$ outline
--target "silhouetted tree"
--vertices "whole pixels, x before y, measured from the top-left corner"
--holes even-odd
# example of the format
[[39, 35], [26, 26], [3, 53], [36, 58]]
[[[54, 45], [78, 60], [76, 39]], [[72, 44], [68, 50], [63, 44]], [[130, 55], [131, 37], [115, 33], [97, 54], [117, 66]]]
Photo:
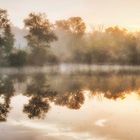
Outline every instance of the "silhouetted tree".
[[34, 96], [36, 97], [33, 97], [30, 99], [28, 104], [24, 106], [23, 112], [27, 114], [29, 115], [27, 116], [31, 119], [36, 118], [44, 118], [46, 113], [49, 111], [50, 107], [49, 103], [48, 102], [48, 101], [43, 98], [39, 96]]
[[8, 76], [3, 76], [1, 77], [0, 78], [0, 97], [4, 99], [4, 102], [2, 103], [0, 103], [0, 122], [2, 121], [6, 121], [8, 113], [9, 113], [10, 109], [10, 102], [11, 98], [14, 94], [14, 90], [15, 92], [12, 79]]
[[[33, 58], [36, 57], [36, 59], [39, 59], [39, 64], [35, 63], [38, 65], [43, 65], [45, 63], [46, 59], [47, 51], [50, 46], [50, 43], [56, 40], [57, 40], [57, 38], [53, 31], [53, 25], [50, 23], [45, 14], [40, 13], [36, 14], [34, 13], [30, 13], [32, 14], [29, 14], [28, 18], [27, 18], [24, 20], [25, 26], [28, 30], [29, 31], [28, 35], [24, 38], [26, 38], [29, 46], [30, 46], [31, 50], [31, 55]], [[33, 59], [32, 61], [34, 61]], [[39, 53], [36, 53], [37, 52]]]
[[14, 44], [14, 36], [11, 31], [11, 29], [10, 20], [8, 18], [7, 11], [2, 9], [0, 9], [0, 50], [1, 60], [2, 58], [5, 64], [7, 62], [5, 61], [11, 52], [13, 48]]
[[56, 21], [56, 25], [57, 27], [66, 31], [68, 31], [74, 35], [76, 35], [80, 36], [84, 34], [86, 29], [86, 26], [84, 22], [81, 17], [71, 17], [67, 20], [62, 20]]
[[26, 52], [22, 50], [17, 50], [19, 51], [10, 54], [8, 58], [9, 65], [12, 66], [19, 67], [24, 66], [27, 62], [27, 56]]

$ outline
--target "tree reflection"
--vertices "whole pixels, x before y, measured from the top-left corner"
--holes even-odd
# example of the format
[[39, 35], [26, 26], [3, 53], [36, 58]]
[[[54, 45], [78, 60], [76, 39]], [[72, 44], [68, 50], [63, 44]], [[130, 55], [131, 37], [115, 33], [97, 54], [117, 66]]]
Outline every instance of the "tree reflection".
[[11, 98], [14, 94], [14, 88], [13, 83], [11, 78], [6, 76], [2, 76], [4, 77], [0, 77], [0, 97], [3, 101], [4, 102], [0, 103], [0, 121], [6, 121], [7, 116], [10, 110], [10, 102]]
[[53, 100], [57, 93], [57, 92], [54, 91], [50, 89], [50, 87], [44, 74], [38, 74], [33, 76], [31, 81], [28, 86], [27, 84], [27, 89], [25, 95], [29, 97], [31, 97], [31, 99], [30, 99], [28, 104], [24, 105], [24, 107], [23, 112], [27, 114], [29, 118], [44, 118], [46, 113], [49, 111], [50, 107], [49, 102]]
[[0, 122], [5, 121], [6, 121], [7, 115], [8, 114], [10, 109], [8, 104], [4, 104], [6, 103], [2, 104], [0, 102]]
[[117, 100], [115, 99], [121, 98], [119, 99], [123, 99], [125, 98], [127, 94], [131, 93], [131, 91], [135, 91], [139, 90], [140, 86], [139, 88], [140, 82], [140, 77], [139, 75], [131, 74], [133, 75], [123, 74], [113, 74], [108, 75], [98, 75], [94, 77], [90, 78], [92, 80], [88, 83], [93, 83], [88, 85], [90, 90], [94, 93], [96, 92], [101, 93], [103, 93], [105, 98], [112, 99]]
[[30, 97], [28, 104], [24, 105], [24, 107], [23, 112], [27, 114], [29, 118], [33, 119], [34, 118], [44, 118], [45, 116], [48, 112], [51, 107], [51, 103], [54, 103], [55, 105], [64, 106], [70, 109], [80, 109], [84, 103], [85, 99], [84, 90], [84, 88], [89, 89], [95, 96], [95, 92], [97, 96], [101, 94], [106, 98], [115, 100], [119, 98], [124, 100], [125, 96], [130, 92], [125, 92], [137, 89], [138, 89], [140, 80], [136, 78], [138, 76], [134, 75], [132, 76], [124, 75], [126, 76], [118, 75], [98, 75], [86, 76], [82, 76], [76, 77], [75, 75], [66, 77], [61, 75], [60, 77], [54, 77], [60, 82], [55, 83], [55, 79], [51, 76], [46, 77], [46, 75], [42, 73], [43, 74], [38, 74], [30, 76], [30, 81], [28, 85], [27, 86], [26, 91], [24, 95]]
[[37, 117], [40, 118], [44, 118], [45, 117], [45, 113], [47, 113], [49, 111], [50, 107], [50, 106], [47, 99], [42, 99], [44, 98], [40, 97], [34, 96], [36, 97], [33, 97], [30, 99], [28, 104], [24, 106], [24, 108], [23, 112], [27, 113], [29, 118], [31, 118], [29, 119]]
[[48, 112], [50, 108], [50, 104], [51, 102], [57, 105], [64, 106], [65, 106], [71, 109], [80, 109], [80, 108], [84, 102], [84, 96], [82, 92], [76, 89], [73, 91], [73, 88], [72, 90], [73, 92], [70, 91], [64, 92], [60, 92], [60, 93], [51, 89], [49, 82], [45, 76], [44, 74], [38, 74], [33, 76], [31, 81], [30, 82], [28, 86], [27, 84], [27, 89], [25, 95], [29, 97], [31, 97], [28, 104], [24, 105], [24, 107], [23, 112], [27, 114], [29, 118], [44, 118], [46, 113]]
[[58, 105], [62, 106], [66, 106], [71, 109], [80, 109], [82, 105], [84, 102], [84, 96], [82, 92], [83, 91], [78, 91], [76, 92], [69, 92], [65, 93], [62, 95], [57, 95], [54, 101], [55, 104]]
[[[20, 74], [14, 75], [1, 75], [0, 78], [0, 121], [6, 121], [9, 112], [11, 108], [10, 105], [11, 97], [12, 97], [18, 93], [14, 94], [14, 92], [18, 92], [17, 88], [19, 88], [23, 94], [25, 96], [29, 97], [29, 99], [28, 103], [24, 105], [23, 110], [23, 112], [27, 114], [27, 116], [31, 119], [37, 118], [39, 119], [44, 118], [50, 109], [52, 105], [56, 105], [66, 107], [70, 109], [74, 109], [77, 110], [81, 108], [84, 103], [85, 99], [85, 92], [83, 91], [87, 90], [91, 91], [89, 95], [96, 96], [94, 95], [99, 96], [102, 94], [104, 98], [115, 100], [119, 98], [119, 99], [123, 99], [125, 98], [127, 94], [131, 93], [131, 91], [139, 91], [140, 80], [140, 76], [138, 75], [133, 75], [111, 74], [107, 75], [101, 74], [85, 75], [60, 75], [54, 76], [50, 75], [46, 75], [42, 73], [37, 73], [39, 74], [29, 75]], [[25, 87], [20, 89], [20, 85], [21, 86]], [[18, 84], [18, 86], [14, 86]]]

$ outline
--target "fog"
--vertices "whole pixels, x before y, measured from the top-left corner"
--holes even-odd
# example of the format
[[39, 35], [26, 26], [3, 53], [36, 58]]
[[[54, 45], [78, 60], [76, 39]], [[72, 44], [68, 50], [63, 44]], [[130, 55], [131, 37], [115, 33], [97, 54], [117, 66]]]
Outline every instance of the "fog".
[[[117, 27], [111, 27], [107, 29], [103, 28], [102, 31], [100, 28], [92, 31], [93, 32], [86, 32], [80, 37], [78, 37], [71, 33], [62, 29], [56, 28], [54, 31], [59, 40], [52, 42], [50, 46], [49, 51], [48, 57], [52, 57], [50, 55], [56, 56], [55, 57], [55, 59], [50, 59], [46, 60], [43, 65], [45, 65], [48, 63], [52, 64], [59, 63], [68, 63], [72, 64], [76, 63], [89, 64], [95, 65], [95, 64], [99, 65], [103, 64], [104, 65], [139, 65], [140, 63], [140, 36], [139, 32], [130, 32], [122, 28], [115, 26]], [[27, 53], [29, 50], [25, 36], [26, 35], [28, 31], [26, 29], [22, 29], [14, 28], [13, 31], [16, 40], [15, 47], [18, 48], [26, 50]], [[40, 62], [41, 60], [43, 58], [40, 58]]]
[[140, 32], [131, 32], [123, 27], [114, 25], [110, 27], [105, 27], [102, 25], [95, 27], [90, 31], [87, 31], [87, 27], [85, 21], [81, 17], [77, 16], [70, 17], [63, 19], [59, 19], [52, 23], [48, 18], [46, 13], [39, 13], [32, 12], [23, 20], [24, 28], [20, 29], [11, 24], [10, 19], [8, 16], [8, 11], [6, 10], [0, 9], [0, 17], [1, 15], [0, 24], [1, 24], [0, 31], [1, 32], [0, 37], [0, 67], [11, 67], [36, 66], [40, 66], [62, 64], [64, 63], [69, 64], [80, 64], [103, 65], [136, 65], [140, 65]]

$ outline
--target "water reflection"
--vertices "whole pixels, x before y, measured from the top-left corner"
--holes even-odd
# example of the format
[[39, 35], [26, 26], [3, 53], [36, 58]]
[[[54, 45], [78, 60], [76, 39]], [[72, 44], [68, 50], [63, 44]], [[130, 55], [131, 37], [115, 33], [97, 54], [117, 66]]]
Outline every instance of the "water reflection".
[[74, 109], [79, 109], [84, 102], [84, 97], [83, 93], [79, 91], [73, 92], [67, 91], [69, 92], [64, 93], [60, 93], [50, 88], [49, 82], [45, 76], [44, 74], [39, 74], [32, 76], [31, 82], [27, 86], [26, 93], [25, 91], [24, 95], [32, 98], [28, 101], [30, 102], [24, 106], [24, 110], [23, 111], [28, 114], [28, 117], [31, 118], [37, 117], [40, 118], [44, 118], [46, 113], [49, 111], [50, 107], [50, 102], [52, 102], [57, 105], [66, 106], [69, 108]]
[[79, 91], [75, 92], [69, 92], [62, 94], [64, 95], [59, 95], [55, 97], [54, 103], [57, 105], [64, 106], [66, 106], [71, 109], [80, 109], [80, 108], [84, 102], [84, 97], [83, 92]]
[[37, 118], [40, 119], [44, 119], [51, 108], [54, 105], [68, 107], [66, 108], [77, 110], [81, 108], [85, 101], [85, 97], [91, 97], [96, 96], [105, 98], [113, 100], [120, 99], [125, 99], [126, 95], [131, 93], [132, 91], [136, 91], [137, 94], [139, 94], [140, 75], [134, 74], [94, 74], [82, 75], [78, 74], [70, 75], [48, 75], [41, 73], [36, 74], [28, 75], [23, 74], [11, 75], [1, 75], [0, 78], [0, 121], [6, 121], [11, 108], [10, 103], [11, 98], [19, 94], [19, 91], [24, 96], [28, 97], [28, 102], [23, 105], [23, 112], [31, 119]]
[[29, 118], [33, 118], [36, 117], [40, 118], [44, 118], [45, 114], [49, 111], [50, 107], [49, 102], [53, 100], [57, 93], [56, 91], [51, 90], [47, 80], [44, 74], [38, 74], [34, 76], [33, 76], [30, 82], [27, 86], [26, 93], [25, 91], [24, 95], [32, 98], [28, 101], [30, 102], [24, 106], [23, 112], [27, 113]]
[[14, 88], [12, 80], [7, 76], [0, 76], [0, 97], [2, 101], [2, 103], [0, 103], [0, 121], [6, 121], [7, 115], [10, 110], [10, 100], [11, 98], [14, 94]]

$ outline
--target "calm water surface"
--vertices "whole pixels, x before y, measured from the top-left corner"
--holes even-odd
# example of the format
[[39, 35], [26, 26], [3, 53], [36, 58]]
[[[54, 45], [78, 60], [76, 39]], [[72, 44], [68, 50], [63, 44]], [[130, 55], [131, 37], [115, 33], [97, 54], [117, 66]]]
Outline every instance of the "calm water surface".
[[94, 74], [89, 73], [79, 74], [81, 73], [69, 74], [47, 74], [43, 73], [29, 74], [23, 74], [12, 74], [8, 75], [4, 74], [0, 74], [0, 140], [140, 140], [140, 74], [120, 73], [98, 73]]

